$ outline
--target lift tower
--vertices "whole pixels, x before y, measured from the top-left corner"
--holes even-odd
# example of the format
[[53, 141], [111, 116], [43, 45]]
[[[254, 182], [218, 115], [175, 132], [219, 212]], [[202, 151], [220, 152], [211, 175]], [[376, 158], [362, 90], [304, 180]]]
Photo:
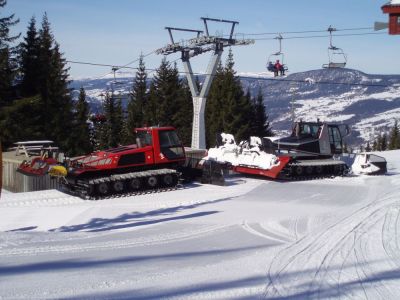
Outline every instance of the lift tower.
[[[181, 57], [187, 79], [193, 99], [193, 112], [192, 139], [191, 147], [194, 149], [206, 149], [205, 132], [205, 120], [204, 116], [206, 101], [218, 64], [225, 46], [248, 45], [254, 43], [254, 40], [236, 39], [233, 38], [234, 28], [240, 22], [218, 19], [207, 18], [201, 17], [204, 23], [205, 31], [181, 28], [165, 27], [169, 33], [171, 43], [164, 47], [156, 50], [157, 54], [167, 55], [172, 54], [177, 52], [181, 52]], [[213, 51], [212, 55], [207, 68], [204, 81], [199, 91], [196, 84], [190, 61], [190, 58], [209, 51]], [[232, 25], [230, 33], [228, 37], [210, 36], [208, 29], [208, 21], [229, 23]], [[198, 33], [196, 37], [182, 43], [175, 43], [172, 32], [175, 31], [181, 31]]]

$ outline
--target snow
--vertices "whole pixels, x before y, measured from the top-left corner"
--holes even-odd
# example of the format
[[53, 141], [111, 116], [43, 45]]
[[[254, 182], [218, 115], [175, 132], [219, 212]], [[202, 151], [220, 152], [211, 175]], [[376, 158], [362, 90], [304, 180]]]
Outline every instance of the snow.
[[273, 78], [274, 76], [273, 72], [257, 72], [259, 73], [251, 72], [239, 72], [237, 75], [241, 77], [245, 77], [260, 78]]
[[361, 120], [361, 121], [356, 123], [353, 127], [354, 129], [359, 131], [362, 138], [367, 141], [371, 141], [375, 137], [383, 131], [384, 132], [386, 131], [381, 128], [391, 128], [394, 124], [395, 120], [397, 119], [400, 114], [400, 108], [389, 110], [383, 113], [376, 114], [375, 116]]
[[229, 178], [225, 187], [193, 183], [175, 191], [95, 201], [87, 201], [53, 190], [25, 193], [2, 193], [0, 201], [0, 293], [1, 299], [206, 299], [302, 299], [307, 298], [398, 299], [400, 295], [400, 256], [398, 229], [400, 225], [400, 151], [379, 152], [388, 162], [388, 175], [348, 177], [297, 182], [280, 182], [234, 175]]
[[13, 193], [5, 189], [1, 189], [1, 194], [8, 194]]
[[208, 156], [204, 159], [213, 161], [231, 164], [233, 166], [247, 166], [259, 168], [264, 170], [268, 170], [280, 164], [279, 159], [274, 155], [260, 150], [262, 143], [260, 137], [250, 137], [250, 142], [242, 141], [237, 145], [232, 134], [221, 133], [221, 137], [224, 144], [218, 147], [208, 149]]

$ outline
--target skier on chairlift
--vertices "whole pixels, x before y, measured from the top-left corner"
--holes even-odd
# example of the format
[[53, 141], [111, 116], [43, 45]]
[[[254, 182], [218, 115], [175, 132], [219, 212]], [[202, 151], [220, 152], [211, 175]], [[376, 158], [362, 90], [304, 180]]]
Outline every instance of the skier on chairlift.
[[285, 75], [284, 72], [284, 67], [280, 62], [279, 60], [276, 60], [276, 62], [274, 66], [274, 76], [277, 77], [279, 73], [281, 77]]

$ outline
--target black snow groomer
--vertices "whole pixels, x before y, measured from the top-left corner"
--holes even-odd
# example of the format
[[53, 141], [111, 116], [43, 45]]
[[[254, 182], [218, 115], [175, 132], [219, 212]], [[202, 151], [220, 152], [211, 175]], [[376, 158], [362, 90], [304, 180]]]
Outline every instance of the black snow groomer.
[[284, 179], [302, 179], [339, 176], [346, 174], [348, 171], [348, 166], [344, 161], [333, 158], [337, 154], [341, 154], [343, 150], [343, 138], [350, 133], [348, 125], [340, 124], [331, 124], [320, 122], [301, 122], [295, 122], [292, 130], [292, 134], [288, 137], [280, 138], [263, 138], [263, 146], [265, 152], [273, 154], [277, 156], [281, 163], [280, 168], [276, 168], [276, 173], [265, 175], [269, 177]]

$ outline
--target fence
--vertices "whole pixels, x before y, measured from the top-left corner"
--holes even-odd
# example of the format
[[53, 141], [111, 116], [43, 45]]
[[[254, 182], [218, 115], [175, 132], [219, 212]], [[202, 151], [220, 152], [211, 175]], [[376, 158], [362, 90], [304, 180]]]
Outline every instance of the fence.
[[17, 172], [16, 171], [18, 167], [21, 163], [19, 160], [5, 157], [3, 155], [2, 182], [2, 187], [7, 190], [13, 192], [27, 192], [34, 191], [51, 189], [55, 189], [59, 187], [58, 181], [54, 179], [51, 179], [49, 175], [42, 176], [38, 177], [34, 176], [27, 176]]

